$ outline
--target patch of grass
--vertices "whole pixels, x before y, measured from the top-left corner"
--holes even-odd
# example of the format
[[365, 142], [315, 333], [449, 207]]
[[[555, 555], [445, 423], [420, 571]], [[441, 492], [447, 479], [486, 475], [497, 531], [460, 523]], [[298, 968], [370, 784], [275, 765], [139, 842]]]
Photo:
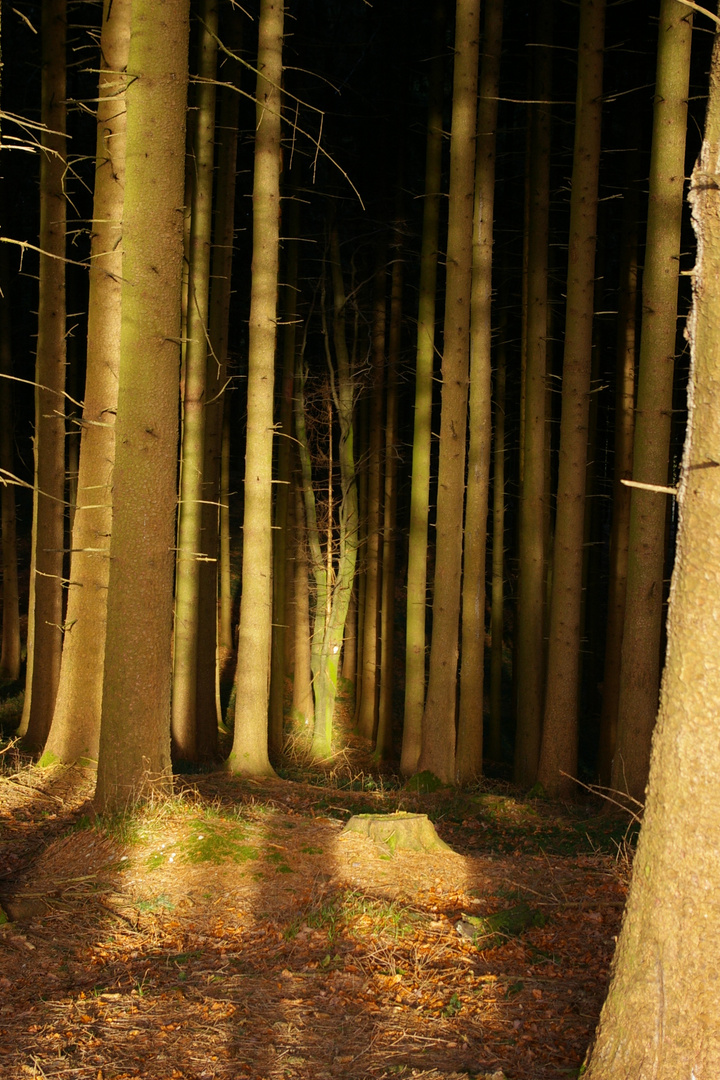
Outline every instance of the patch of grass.
[[145, 900], [138, 900], [135, 905], [138, 912], [146, 914], [164, 910], [171, 911], [176, 907], [173, 902], [167, 894], [162, 893], [155, 897]]
[[297, 919], [292, 922], [287, 932], [293, 937], [297, 934], [299, 926], [304, 923], [310, 928], [326, 932], [330, 942], [342, 933], [351, 936], [357, 931], [365, 938], [371, 935], [387, 936], [399, 940], [413, 933], [420, 917], [419, 913], [397, 902], [373, 897], [355, 890], [343, 890], [310, 907]]
[[243, 843], [247, 835], [245, 829], [238, 825], [229, 825], [222, 827], [207, 821], [193, 822], [190, 834], [180, 847], [184, 860], [192, 864], [207, 862], [215, 864], [231, 861], [238, 864], [259, 858], [257, 847]]

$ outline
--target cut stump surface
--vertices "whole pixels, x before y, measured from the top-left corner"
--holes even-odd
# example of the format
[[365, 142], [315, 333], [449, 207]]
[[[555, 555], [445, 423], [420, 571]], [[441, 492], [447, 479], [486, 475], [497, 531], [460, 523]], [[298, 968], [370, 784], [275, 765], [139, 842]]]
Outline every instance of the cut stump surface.
[[434, 826], [426, 815], [399, 812], [392, 814], [362, 814], [353, 816], [346, 824], [342, 834], [357, 833], [366, 836], [378, 844], [384, 846], [393, 852], [397, 849], [416, 851], [448, 851], [453, 850], [437, 834]]

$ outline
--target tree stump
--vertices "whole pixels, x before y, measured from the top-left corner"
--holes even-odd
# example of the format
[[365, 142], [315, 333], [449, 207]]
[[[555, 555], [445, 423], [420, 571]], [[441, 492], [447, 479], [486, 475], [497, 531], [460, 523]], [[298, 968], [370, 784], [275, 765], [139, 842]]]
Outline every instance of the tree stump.
[[341, 835], [353, 832], [366, 836], [393, 853], [398, 849], [414, 851], [449, 851], [453, 850], [437, 834], [433, 825], [426, 815], [401, 812], [391, 814], [362, 814], [353, 816], [346, 825]]

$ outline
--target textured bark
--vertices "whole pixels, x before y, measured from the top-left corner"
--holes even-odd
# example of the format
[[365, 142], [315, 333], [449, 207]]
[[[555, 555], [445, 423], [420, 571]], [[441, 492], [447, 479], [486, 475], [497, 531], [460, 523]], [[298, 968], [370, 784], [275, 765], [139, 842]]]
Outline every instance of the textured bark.
[[374, 739], [377, 722], [377, 708], [379, 684], [379, 623], [381, 575], [382, 463], [383, 427], [383, 398], [386, 340], [386, 250], [383, 242], [378, 248], [375, 274], [372, 340], [371, 387], [369, 410], [369, 441], [367, 459], [367, 475], [366, 525], [363, 562], [365, 583], [364, 598], [362, 663], [358, 685], [357, 714], [357, 731], [368, 740]]
[[[333, 291], [333, 337], [335, 366], [326, 322], [324, 286], [321, 300], [324, 336], [332, 400], [339, 428], [339, 468], [341, 493], [335, 526], [329, 519], [326, 548], [322, 548], [312, 481], [312, 469], [304, 415], [304, 374], [302, 357], [298, 356], [296, 376], [295, 409], [295, 426], [301, 465], [302, 486], [310, 563], [315, 585], [315, 604], [311, 649], [311, 665], [314, 697], [313, 756], [318, 759], [328, 758], [333, 749], [333, 724], [340, 656], [349, 603], [355, 577], [358, 543], [358, 504], [354, 456], [353, 414], [354, 410], [354, 386], [351, 359], [347, 346], [345, 320], [346, 299], [340, 261], [340, 248], [337, 230], [332, 228], [330, 238], [330, 257]], [[334, 544], [333, 527], [338, 538]]]
[[494, 412], [492, 570], [490, 720], [488, 746], [488, 757], [497, 762], [502, 758], [502, 685], [504, 622], [504, 534], [505, 512], [505, 398], [506, 376], [506, 347], [504, 337], [506, 330], [506, 320], [502, 320], [497, 352], [497, 363], [495, 379]]
[[40, 156], [40, 259], [34, 443], [35, 468], [26, 681], [23, 715], [18, 733], [29, 751], [41, 752], [50, 728], [56, 697], [61, 661], [63, 610], [63, 562], [65, 495], [65, 426], [64, 403], [66, 348], [65, 252], [66, 206], [63, 182], [66, 163], [66, 57], [66, 0], [42, 0], [42, 88], [41, 119], [46, 128], [41, 134], [43, 149]]
[[639, 165], [639, 151], [633, 150], [630, 155], [628, 188], [625, 194], [622, 221], [622, 247], [618, 297], [618, 326], [616, 371], [614, 465], [612, 520], [610, 544], [610, 579], [609, 583], [598, 772], [601, 785], [609, 785], [616, 740], [622, 637], [625, 610], [631, 489], [621, 482], [632, 477], [633, 436], [635, 417], [634, 406], [638, 275], [638, 224], [639, 202], [637, 184]]
[[[188, 251], [189, 266], [180, 475], [180, 498], [178, 510], [178, 543], [176, 563], [172, 706], [171, 730], [173, 754], [177, 760], [196, 761], [198, 757], [196, 722], [198, 646], [201, 559], [209, 557], [204, 547], [203, 524], [207, 371], [210, 297], [210, 277], [217, 56], [218, 0], [203, 0], [198, 46], [198, 78], [193, 116], [191, 167], [191, 221]], [[211, 702], [215, 700], [213, 679]]]
[[[10, 482], [1, 484], [0, 493], [2, 504], [2, 650], [0, 658], [0, 678], [15, 681], [20, 675], [21, 651], [15, 491], [14, 483]], [[8, 285], [8, 264], [7, 245], [3, 245], [4, 250], [0, 250], [0, 279], [3, 294], [0, 300], [0, 474], [15, 476], [12, 380], [4, 376], [12, 376], [12, 357], [10, 333], [10, 297]]]
[[575, 138], [571, 192], [570, 226], [557, 507], [550, 615], [546, 698], [538, 778], [550, 796], [573, 795], [577, 761], [578, 702], [584, 525], [589, 402], [591, 375], [598, 185], [602, 107], [603, 48], [605, 0], [581, 0]]
[[314, 708], [311, 672], [310, 611], [309, 594], [309, 569], [307, 552], [305, 514], [302, 488], [298, 485], [295, 490], [295, 565], [294, 656], [293, 700], [292, 705], [293, 716], [310, 735], [314, 721]]
[[482, 63], [478, 110], [472, 276], [468, 470], [465, 505], [462, 610], [462, 656], [456, 761], [456, 777], [462, 781], [470, 781], [482, 774], [483, 756], [486, 553], [491, 436], [492, 366], [491, 362], [492, 274], [496, 142], [503, 9], [501, 0], [486, 0]]
[[97, 761], [100, 734], [112, 514], [112, 483], [120, 353], [122, 263], [122, 226], [125, 166], [125, 93], [130, 31], [130, 0], [106, 0], [103, 13], [97, 123], [96, 169], [91, 250], [88, 317], [87, 362], [75, 515], [72, 536], [66, 621], [59, 686], [51, 728], [42, 762]]
[[[429, 75], [425, 192], [423, 214], [415, 378], [415, 396], [408, 552], [405, 671], [405, 691], [403, 735], [400, 771], [406, 777], [414, 774], [421, 747], [422, 717], [425, 703], [428, 529], [431, 451], [432, 382], [435, 349], [435, 319], [440, 197], [442, 178], [442, 120], [444, 61], [443, 54], [437, 51]], [[439, 38], [444, 32], [444, 11], [438, 4], [434, 16], [434, 31]]]
[[182, 236], [189, 17], [189, 3], [176, 0], [133, 0], [128, 67], [126, 169], [123, 233], [122, 319], [108, 610], [96, 805], [103, 811], [119, 811], [153, 789], [170, 790], [170, 709], [179, 381]]
[[614, 960], [612, 981], [586, 1074], [587, 1080], [712, 1080], [720, 1074], [720, 1042], [717, 1036], [717, 987], [720, 967], [720, 939], [713, 929], [720, 919], [720, 865], [717, 858], [717, 825], [720, 803], [717, 779], [720, 762], [720, 529], [720, 410], [720, 335], [716, 313], [720, 304], [720, 191], [716, 180], [720, 163], [720, 39], [716, 37], [704, 144], [692, 177], [690, 194], [698, 248], [693, 284], [694, 304], [690, 325], [691, 363], [688, 424], [679, 491], [679, 531], [668, 618], [668, 645], [657, 725], [655, 729], [646, 805], [625, 917]]
[[245, 465], [242, 586], [236, 682], [235, 734], [228, 765], [232, 772], [250, 775], [269, 775], [273, 772], [268, 755], [268, 721], [272, 608], [272, 470], [273, 412], [279, 248], [281, 151], [281, 98], [284, 9], [281, 0], [262, 0], [260, 7], [256, 107], [255, 166], [253, 196], [253, 254], [248, 362], [248, 403]]
[[274, 520], [273, 585], [273, 638], [271, 668], [270, 714], [270, 752], [273, 759], [280, 758], [283, 742], [284, 696], [288, 599], [289, 539], [289, 509], [291, 497], [293, 388], [294, 384], [298, 282], [298, 238], [300, 225], [298, 199], [291, 199], [285, 241], [286, 258], [284, 278], [286, 283], [283, 293], [283, 361], [278, 395], [280, 410], [277, 455], [277, 481]]
[[[199, 760], [213, 760], [218, 754], [218, 725], [222, 721], [220, 698], [220, 672], [227, 655], [222, 636], [223, 605], [218, 603], [218, 567], [222, 562], [220, 535], [223, 497], [221, 493], [224, 406], [227, 399], [227, 362], [233, 252], [239, 95], [234, 89], [222, 88], [218, 119], [220, 133], [217, 160], [217, 181], [212, 259], [207, 368], [207, 394], [203, 475], [202, 548], [206, 555], [200, 566], [197, 659], [196, 747]], [[234, 74], [225, 69], [220, 73], [223, 80]]]
[[385, 433], [382, 566], [380, 613], [380, 681], [375, 755], [378, 760], [389, 761], [393, 754], [392, 712], [393, 708], [396, 562], [398, 438], [398, 376], [400, 361], [400, 345], [402, 322], [403, 267], [400, 232], [396, 231], [391, 276], [390, 316], [389, 320]]
[[[676, 0], [663, 0], [660, 10], [657, 70], [645, 263], [642, 293], [642, 320], [633, 457], [633, 481], [663, 486], [668, 484], [678, 297], [678, 263], [680, 252], [692, 13]], [[618, 712], [618, 730], [610, 786], [642, 801], [647, 780], [652, 730], [657, 712], [664, 597], [666, 494], [635, 489], [631, 493], [628, 569]]]
[[527, 320], [525, 366], [521, 415], [521, 481], [518, 536], [519, 586], [516, 618], [514, 674], [516, 690], [516, 721], [514, 778], [517, 783], [529, 788], [535, 781], [540, 748], [544, 685], [544, 653], [545, 566], [547, 555], [544, 541], [546, 508], [545, 485], [547, 470], [546, 440], [547, 414], [548, 260], [550, 180], [552, 66], [552, 0], [539, 0], [536, 13], [536, 39], [541, 45], [535, 50], [528, 154], [527, 255]]
[[433, 594], [433, 619], [427, 699], [422, 724], [422, 747], [417, 770], [430, 770], [446, 783], [455, 781], [455, 733], [462, 554], [463, 507], [465, 482], [473, 215], [480, 8], [479, 0], [457, 0], [453, 91], [446, 290], [442, 371], [442, 406], [440, 432], [436, 542], [437, 548]]

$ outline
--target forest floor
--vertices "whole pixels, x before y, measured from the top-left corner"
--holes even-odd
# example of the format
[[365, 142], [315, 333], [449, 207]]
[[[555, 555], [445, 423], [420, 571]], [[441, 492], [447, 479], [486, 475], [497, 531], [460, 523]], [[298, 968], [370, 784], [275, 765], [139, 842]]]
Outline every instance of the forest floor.
[[[8, 920], [0, 928], [0, 1077], [81, 1080], [238, 1080], [491, 1077], [495, 1080], [547, 1080], [578, 1076], [602, 1003], [627, 889], [628, 860], [623, 843], [624, 824], [600, 817], [597, 806], [564, 807], [522, 798], [501, 782], [419, 795], [362, 770], [346, 755], [329, 778], [294, 770], [293, 778], [253, 782], [218, 773], [178, 778], [175, 795], [111, 821], [95, 819], [91, 811], [92, 772], [58, 767], [40, 770], [6, 754], [0, 782], [0, 901]], [[352, 814], [401, 811], [427, 813], [450, 850], [421, 853], [395, 849], [342, 830]], [[472, 939], [465, 916], [487, 916], [519, 907], [533, 915], [523, 930]]]

